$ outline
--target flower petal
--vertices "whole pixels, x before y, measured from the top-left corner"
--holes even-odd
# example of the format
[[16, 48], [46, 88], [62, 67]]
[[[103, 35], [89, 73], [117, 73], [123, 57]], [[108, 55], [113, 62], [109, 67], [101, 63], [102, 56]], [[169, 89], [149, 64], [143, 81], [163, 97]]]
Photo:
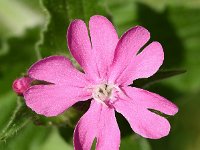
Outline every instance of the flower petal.
[[95, 52], [92, 50], [91, 45], [90, 39], [89, 37], [87, 28], [85, 23], [81, 20], [74, 20], [70, 25], [67, 32], [67, 36], [68, 46], [71, 53], [76, 60], [81, 66], [85, 72], [87, 74], [88, 74], [95, 79], [95, 77], [99, 77], [98, 72], [96, 65], [95, 56]]
[[83, 101], [88, 99], [91, 98], [91, 93], [89, 93], [86, 89], [82, 88], [74, 87], [70, 86], [46, 85], [35, 85], [28, 89], [24, 94], [25, 101], [27, 106], [29, 107], [38, 114], [41, 114], [47, 116], [56, 116], [63, 112], [74, 104], [79, 101]]
[[115, 113], [114, 109], [108, 108], [110, 107], [104, 107], [103, 105], [101, 112], [100, 121], [98, 123], [98, 132], [97, 139], [96, 150], [119, 150], [120, 144], [120, 131], [115, 117]]
[[57, 84], [58, 85], [68, 85], [80, 87], [84, 87], [88, 82], [86, 79], [86, 75], [77, 70], [66, 57], [62, 56], [50, 56], [52, 57], [48, 57], [37, 62], [28, 70], [28, 75], [32, 78], [34, 79], [41, 80]]
[[92, 101], [89, 109], [81, 118], [77, 124], [74, 131], [74, 144], [75, 150], [90, 150], [92, 145], [93, 141], [95, 138], [97, 134], [98, 129], [98, 123], [100, 115], [101, 108], [102, 108], [101, 104], [98, 103], [94, 101]]
[[133, 103], [126, 101], [118, 101], [115, 105], [117, 111], [123, 115], [128, 121], [133, 131], [142, 136], [146, 138], [157, 139], [158, 139], [165, 136], [169, 134], [170, 129], [170, 125], [168, 121], [163, 117], [157, 115], [149, 111], [139, 107], [139, 108], [135, 106], [134, 105]]
[[178, 110], [177, 106], [168, 100], [161, 96], [157, 94], [150, 92], [146, 90], [141, 89], [133, 87], [125, 87], [121, 89], [124, 91], [125, 91], [126, 95], [133, 101], [139, 105], [148, 109], [152, 109], [157, 110], [168, 115], [175, 115], [178, 111]]
[[143, 90], [140, 89], [127, 87], [122, 89], [125, 93], [128, 96], [120, 96], [119, 100], [114, 103], [114, 106], [118, 112], [122, 114], [128, 121], [130, 124], [132, 129], [137, 133], [146, 138], [158, 139], [167, 135], [169, 135], [168, 134], [170, 130], [170, 126], [169, 122], [165, 118], [158, 115], [148, 110], [149, 108], [157, 110], [169, 115], [173, 115], [178, 112], [178, 108], [173, 104], [167, 100], [156, 94]]
[[119, 128], [116, 121], [114, 109], [103, 105], [100, 103], [93, 100], [91, 103], [89, 110], [82, 116], [77, 125], [74, 132], [74, 142], [75, 150], [90, 150], [94, 139], [97, 138], [96, 150], [104, 150], [106, 149], [119, 150], [120, 140], [120, 133]]
[[97, 15], [91, 17], [89, 23], [89, 27], [92, 45], [92, 49], [95, 51], [97, 64], [99, 72], [101, 77], [105, 77], [108, 70], [113, 60], [115, 50], [118, 40], [118, 36], [114, 27], [110, 21], [105, 17]]
[[120, 39], [118, 43], [116, 48], [113, 63], [110, 72], [110, 76], [109, 81], [111, 82], [115, 82], [115, 81], [120, 74], [121, 74], [131, 61], [136, 55], [142, 46], [144, 46], [147, 41], [148, 41], [150, 37], [150, 33], [144, 28], [140, 26], [138, 26], [133, 28], [132, 28], [125, 33]]
[[132, 61], [116, 81], [118, 84], [127, 85], [131, 84], [133, 81], [139, 78], [147, 78], [151, 76], [158, 71], [159, 68], [162, 64], [164, 59], [164, 55], [162, 47], [160, 43], [156, 42], [152, 42], [151, 44], [146, 47], [143, 51], [134, 58], [133, 57]]

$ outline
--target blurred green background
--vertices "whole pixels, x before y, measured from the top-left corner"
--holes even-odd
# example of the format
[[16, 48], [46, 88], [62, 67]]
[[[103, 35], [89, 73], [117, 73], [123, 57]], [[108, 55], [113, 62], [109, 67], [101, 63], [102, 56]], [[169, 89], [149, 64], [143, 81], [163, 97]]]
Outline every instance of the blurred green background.
[[72, 141], [73, 125], [69, 126], [65, 126], [65, 121], [72, 122], [68, 120], [74, 117], [73, 115], [60, 116], [60, 118], [50, 118], [50, 119], [39, 117], [39, 123], [37, 123], [37, 117], [32, 117], [32, 112], [26, 108], [16, 95], [12, 91], [11, 87], [14, 79], [23, 75], [26, 73], [27, 68], [37, 60], [46, 56], [58, 54], [61, 55], [69, 55], [66, 42], [66, 31], [70, 21], [77, 18], [81, 18], [87, 22], [92, 15], [98, 14], [106, 16], [113, 22], [119, 34], [120, 35], [129, 28], [136, 25], [141, 25], [147, 28], [151, 33], [151, 40], [159, 41], [163, 45], [165, 53], [165, 61], [161, 69], [173, 69], [175, 70], [184, 69], [188, 71], [184, 74], [166, 79], [146, 87], [149, 90], [158, 93], [176, 103], [179, 108], [179, 113], [174, 117], [169, 118], [172, 128], [170, 134], [166, 137], [159, 140], [153, 140], [145, 139], [133, 133], [127, 123], [119, 116], [118, 120], [122, 133], [121, 150], [200, 150], [200, 49], [200, 0], [32, 0], [0, 0], [0, 114], [0, 150], [73, 150]]

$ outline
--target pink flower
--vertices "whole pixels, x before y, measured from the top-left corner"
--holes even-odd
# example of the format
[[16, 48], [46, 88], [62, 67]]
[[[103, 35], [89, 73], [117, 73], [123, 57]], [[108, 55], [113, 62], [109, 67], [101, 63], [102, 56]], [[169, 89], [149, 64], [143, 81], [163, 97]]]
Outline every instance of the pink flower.
[[156, 94], [134, 87], [127, 86], [134, 80], [141, 78], [147, 78], [153, 75], [159, 68], [162, 64], [164, 59], [164, 55], [162, 47], [159, 42], [153, 42], [146, 46], [143, 51], [139, 53], [139, 50], [146, 44], [150, 37], [150, 33], [145, 28], [138, 26], [130, 29], [119, 39], [115, 30], [111, 22], [102, 16], [92, 16], [89, 22], [89, 29], [90, 37], [85, 23], [81, 20], [75, 20], [69, 25], [67, 36], [68, 44], [70, 51], [73, 56], [83, 69], [84, 73], [76, 70], [69, 60], [69, 59], [63, 56], [53, 56], [43, 59], [36, 63], [29, 69], [28, 74], [33, 79], [46, 81], [54, 84], [46, 85], [35, 85], [28, 89], [24, 94], [27, 106], [28, 106], [37, 113], [47, 116], [55, 116], [60, 114], [79, 101], [85, 101], [92, 98], [89, 110], [83, 115], [77, 124], [74, 133], [74, 144], [75, 150], [89, 150], [93, 142], [94, 138], [97, 138], [96, 150], [118, 150], [120, 143], [120, 133], [115, 116], [115, 110], [123, 115], [128, 121], [133, 131], [146, 138], [157, 139], [168, 135], [170, 128], [169, 122], [164, 118], [148, 110], [151, 109], [156, 110], [168, 115], [173, 115], [177, 113], [178, 109], [175, 105], [166, 99]]

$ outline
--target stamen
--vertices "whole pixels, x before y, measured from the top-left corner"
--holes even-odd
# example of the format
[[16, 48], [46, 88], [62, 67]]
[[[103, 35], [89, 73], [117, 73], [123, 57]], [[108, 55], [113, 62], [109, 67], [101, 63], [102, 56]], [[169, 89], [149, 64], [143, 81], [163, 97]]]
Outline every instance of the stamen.
[[116, 85], [102, 84], [95, 86], [93, 90], [93, 98], [99, 102], [106, 104], [105, 103], [105, 102], [114, 98], [114, 94], [116, 91], [120, 91], [117, 89], [119, 89]]

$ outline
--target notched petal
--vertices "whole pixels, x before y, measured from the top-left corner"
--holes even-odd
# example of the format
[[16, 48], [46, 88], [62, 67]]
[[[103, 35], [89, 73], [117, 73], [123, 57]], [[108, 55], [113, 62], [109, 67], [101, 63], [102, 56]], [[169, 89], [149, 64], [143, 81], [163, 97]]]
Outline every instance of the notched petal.
[[133, 130], [134, 131], [145, 138], [158, 139], [168, 135], [170, 130], [170, 125], [167, 119], [161, 116], [156, 113], [149, 110], [150, 109], [157, 110], [168, 115], [173, 115], [177, 113], [178, 109], [174, 104], [169, 101], [158, 95], [141, 89], [128, 87], [121, 88], [125, 95], [123, 94], [119, 95], [118, 101], [115, 101], [114, 105], [115, 109], [125, 117], [128, 121], [130, 125]]
[[63, 56], [51, 56], [38, 61], [38, 62], [32, 65], [28, 71], [28, 75], [32, 78], [37, 80], [44, 81], [51, 83], [53, 83], [59, 85], [68, 85], [80, 87], [84, 87], [85, 86], [89, 83], [87, 79], [86, 75], [76, 69], [72, 64], [69, 59]]

